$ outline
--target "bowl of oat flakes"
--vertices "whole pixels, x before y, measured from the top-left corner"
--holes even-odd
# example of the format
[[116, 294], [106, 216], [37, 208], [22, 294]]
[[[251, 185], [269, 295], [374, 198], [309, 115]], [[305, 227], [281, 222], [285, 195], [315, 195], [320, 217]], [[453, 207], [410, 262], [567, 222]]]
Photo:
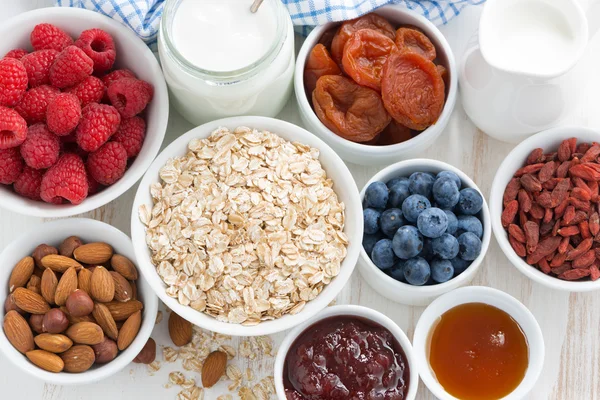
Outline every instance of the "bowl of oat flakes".
[[271, 118], [246, 116], [218, 120], [193, 129], [177, 139], [156, 158], [139, 185], [132, 211], [131, 232], [140, 271], [161, 300], [176, 313], [198, 326], [219, 333], [238, 336], [266, 335], [289, 329], [308, 320], [332, 302], [348, 281], [358, 260], [363, 232], [362, 210], [358, 189], [350, 172], [339, 156], [319, 138], [298, 126]]

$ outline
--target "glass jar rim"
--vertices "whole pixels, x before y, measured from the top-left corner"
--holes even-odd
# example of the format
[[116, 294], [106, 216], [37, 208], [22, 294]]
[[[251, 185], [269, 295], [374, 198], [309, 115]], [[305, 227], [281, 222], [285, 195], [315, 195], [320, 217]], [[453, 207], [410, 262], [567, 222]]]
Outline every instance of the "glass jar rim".
[[187, 0], [166, 0], [164, 7], [159, 30], [165, 44], [165, 48], [172, 58], [186, 71], [190, 74], [211, 81], [218, 83], [232, 83], [241, 80], [247, 79], [255, 75], [268, 66], [276, 57], [279, 53], [285, 41], [287, 34], [286, 24], [287, 12], [279, 0], [264, 0], [275, 3], [276, 21], [277, 24], [273, 42], [267, 51], [257, 60], [247, 66], [238, 69], [227, 71], [216, 71], [200, 68], [188, 61], [177, 49], [172, 39], [171, 28], [177, 9], [181, 2]]

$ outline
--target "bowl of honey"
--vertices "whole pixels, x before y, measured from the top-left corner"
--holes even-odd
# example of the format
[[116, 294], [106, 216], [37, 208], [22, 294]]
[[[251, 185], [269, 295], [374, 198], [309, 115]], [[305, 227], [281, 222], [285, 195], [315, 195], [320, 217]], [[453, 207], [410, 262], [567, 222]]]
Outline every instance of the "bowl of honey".
[[413, 341], [416, 363], [421, 378], [430, 391], [440, 400], [513, 400], [524, 399], [534, 386], [542, 370], [545, 350], [542, 332], [533, 314], [517, 299], [501, 291], [487, 287], [464, 287], [450, 292], [438, 298], [425, 309], [416, 326]]

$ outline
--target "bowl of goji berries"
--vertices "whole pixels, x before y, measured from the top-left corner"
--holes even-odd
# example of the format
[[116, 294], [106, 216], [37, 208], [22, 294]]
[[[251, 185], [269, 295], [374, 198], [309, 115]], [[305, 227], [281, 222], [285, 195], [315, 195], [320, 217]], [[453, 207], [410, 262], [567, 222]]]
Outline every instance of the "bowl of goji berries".
[[541, 132], [525, 140], [513, 149], [499, 167], [494, 180], [490, 196], [490, 210], [493, 230], [502, 250], [518, 270], [533, 280], [553, 289], [572, 291], [587, 291], [600, 289], [600, 196], [599, 192], [600, 170], [600, 132], [580, 127], [560, 127]]
[[0, 44], [0, 199], [0, 206], [28, 215], [42, 217], [63, 217], [90, 211], [112, 201], [134, 185], [148, 167], [160, 149], [166, 130], [168, 115], [168, 93], [161, 69], [151, 50], [129, 29], [112, 19], [95, 12], [72, 8], [46, 8], [25, 13], [7, 21], [0, 29], [0, 36], [4, 38]]

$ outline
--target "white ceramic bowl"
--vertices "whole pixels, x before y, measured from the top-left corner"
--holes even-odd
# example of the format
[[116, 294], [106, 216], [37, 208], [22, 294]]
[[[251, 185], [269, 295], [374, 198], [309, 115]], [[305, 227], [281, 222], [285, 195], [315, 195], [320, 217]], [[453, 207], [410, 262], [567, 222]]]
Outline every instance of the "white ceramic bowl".
[[[395, 280], [386, 274], [374, 264], [361, 245], [358, 266], [362, 276], [376, 292], [393, 301], [414, 306], [425, 306], [442, 294], [471, 282], [481, 265], [489, 246], [491, 235], [491, 229], [490, 216], [485, 197], [483, 207], [478, 216], [483, 224], [483, 232], [481, 253], [462, 274], [444, 283], [427, 286], [415, 286]], [[363, 188], [360, 194], [362, 202], [367, 187], [373, 182], [378, 181], [386, 182], [395, 177], [408, 177], [415, 172], [428, 172], [437, 173], [444, 170], [448, 170], [457, 174], [461, 180], [464, 188], [468, 187], [473, 188], [481, 192], [477, 186], [464, 172], [449, 164], [440, 161], [428, 159], [414, 159], [396, 163], [385, 168], [372, 177]]]
[[529, 351], [529, 364], [524, 377], [522, 381], [516, 389], [501, 400], [517, 400], [525, 398], [535, 384], [543, 368], [545, 349], [542, 332], [534, 316], [523, 304], [513, 297], [499, 290], [487, 287], [474, 286], [457, 289], [442, 296], [435, 300], [425, 310], [417, 323], [413, 338], [413, 345], [416, 362], [420, 377], [424, 383], [437, 399], [444, 400], [459, 400], [453, 396], [447, 393], [435, 377], [429, 363], [429, 343], [431, 332], [443, 313], [459, 305], [467, 303], [484, 303], [498, 308], [509, 314], [521, 327], [527, 339]]
[[418, 373], [416, 361], [413, 348], [408, 338], [401, 328], [392, 320], [385, 315], [375, 310], [366, 307], [354, 305], [339, 305], [326, 308], [313, 318], [301, 325], [295, 328], [287, 334], [279, 348], [275, 361], [274, 370], [274, 380], [278, 399], [282, 400], [286, 399], [283, 381], [283, 371], [287, 354], [294, 341], [306, 330], [316, 323], [326, 318], [341, 316], [352, 316], [362, 318], [380, 325], [390, 331], [402, 348], [406, 356], [409, 368], [409, 389], [405, 400], [415, 400], [418, 388]]
[[409, 159], [433, 144], [437, 137], [441, 134], [448, 122], [456, 102], [457, 92], [457, 69], [453, 53], [448, 43], [443, 35], [435, 25], [421, 15], [400, 6], [384, 6], [374, 12], [384, 17], [394, 24], [410, 24], [423, 30], [435, 46], [440, 63], [447, 68], [450, 78], [450, 83], [443, 111], [436, 123], [412, 139], [398, 144], [385, 146], [374, 146], [357, 143], [344, 139], [327, 128], [319, 119], [312, 108], [304, 88], [304, 68], [308, 56], [323, 34], [340, 23], [332, 22], [316, 27], [304, 41], [297, 58], [294, 82], [294, 87], [301, 118], [307, 129], [319, 136], [328, 144], [345, 160], [353, 163], [365, 165], [379, 165], [388, 164], [403, 159]]
[[545, 274], [536, 268], [531, 266], [515, 253], [509, 242], [507, 233], [502, 226], [501, 219], [503, 208], [503, 194], [508, 183], [512, 178], [517, 169], [522, 167], [531, 151], [536, 148], [542, 148], [546, 152], [556, 151], [560, 143], [565, 139], [577, 137], [579, 142], [600, 142], [600, 132], [585, 127], [560, 127], [541, 132], [524, 140], [509, 153], [497, 170], [492, 186], [490, 197], [490, 209], [493, 231], [502, 251], [516, 268], [530, 279], [552, 289], [574, 292], [582, 292], [600, 289], [600, 280], [575, 282], [562, 280]]
[[[139, 186], [134, 202], [132, 213], [131, 229], [134, 247], [140, 270], [161, 300], [170, 308], [184, 318], [198, 326], [211, 331], [234, 336], [249, 336], [273, 334], [293, 327], [309, 319], [329, 304], [346, 284], [354, 269], [361, 245], [363, 228], [362, 208], [357, 187], [349, 170], [336, 153], [318, 138], [300, 127], [281, 120], [263, 117], [241, 116], [214, 121], [193, 129], [180, 137], [163, 150], [149, 168]], [[194, 138], [207, 138], [217, 127], [226, 127], [232, 130], [240, 126], [272, 131], [287, 140], [300, 142], [320, 150], [320, 161], [328, 176], [334, 183], [333, 189], [346, 207], [346, 217], [344, 231], [349, 239], [346, 257], [342, 263], [339, 275], [331, 281], [315, 299], [307, 303], [302, 311], [294, 315], [288, 315], [272, 321], [266, 321], [254, 326], [247, 326], [222, 322], [190, 307], [181, 305], [177, 300], [167, 295], [165, 291], [167, 287], [160, 277], [151, 261], [150, 252], [146, 244], [145, 227], [139, 220], [138, 210], [142, 203], [152, 208], [152, 201], [150, 193], [150, 185], [159, 181], [159, 171], [169, 158], [183, 156], [187, 150], [188, 143]]]
[[[4, 302], [8, 293], [8, 281], [14, 265], [23, 257], [31, 254], [37, 245], [44, 243], [57, 246], [66, 238], [72, 235], [78, 236], [85, 242], [103, 241], [112, 245], [116, 253], [123, 255], [135, 262], [135, 257], [130, 238], [119, 230], [105, 223], [91, 219], [79, 218], [57, 220], [41, 224], [18, 237], [6, 247], [0, 255], [0, 265], [4, 266], [0, 271], [0, 299]], [[139, 298], [144, 304], [142, 325], [138, 334], [130, 346], [109, 363], [102, 365], [95, 365], [88, 371], [81, 373], [54, 373], [43, 370], [34, 365], [22, 354], [15, 349], [8, 340], [3, 330], [0, 330], [0, 350], [13, 364], [33, 377], [56, 385], [76, 385], [92, 383], [106, 378], [118, 372], [128, 365], [137, 355], [146, 343], [151, 334], [154, 327], [158, 306], [158, 299], [142, 276], [137, 281], [138, 294]], [[0, 315], [0, 325], [4, 321], [4, 311]]]
[[147, 127], [146, 137], [140, 153], [121, 179], [111, 186], [87, 198], [80, 205], [56, 205], [27, 199], [15, 193], [12, 188], [0, 184], [0, 207], [26, 215], [47, 218], [66, 217], [86, 212], [102, 206], [118, 197], [134, 185], [141, 177], [159, 151], [166, 131], [169, 112], [169, 105], [167, 88], [159, 65], [151, 50], [129, 29], [120, 23], [99, 13], [77, 8], [57, 7], [40, 9], [20, 14], [4, 22], [0, 28], [0, 56], [14, 48], [32, 49], [28, 38], [34, 26], [40, 23], [52, 23], [63, 29], [76, 39], [83, 30], [94, 28], [100, 28], [108, 32], [113, 36], [117, 49], [116, 67], [133, 70], [137, 77], [154, 85], [154, 98], [145, 110]]

